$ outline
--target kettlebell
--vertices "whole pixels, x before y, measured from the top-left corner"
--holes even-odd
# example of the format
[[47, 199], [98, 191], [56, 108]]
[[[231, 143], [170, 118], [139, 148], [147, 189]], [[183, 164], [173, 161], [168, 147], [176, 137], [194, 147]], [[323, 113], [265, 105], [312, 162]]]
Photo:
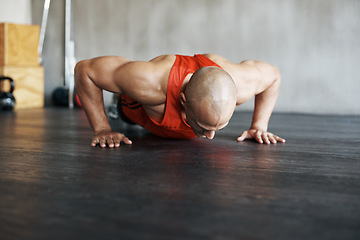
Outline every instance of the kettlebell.
[[3, 76], [0, 76], [0, 82], [3, 81], [8, 80], [10, 83], [10, 91], [8, 92], [0, 92], [0, 110], [12, 110], [15, 106], [16, 101], [12, 93], [13, 93], [15, 85], [15, 84], [12, 78]]

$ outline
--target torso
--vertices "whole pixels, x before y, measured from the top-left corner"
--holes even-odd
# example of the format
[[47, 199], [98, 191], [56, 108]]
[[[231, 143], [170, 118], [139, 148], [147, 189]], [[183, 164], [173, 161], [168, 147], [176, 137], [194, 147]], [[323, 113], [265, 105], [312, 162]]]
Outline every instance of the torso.
[[[238, 97], [237, 102], [237, 106], [251, 99], [254, 95], [257, 83], [256, 79], [254, 79], [253, 74], [250, 74], [249, 67], [241, 63], [233, 63], [226, 59], [216, 54], [202, 54], [220, 66], [231, 75], [237, 87]], [[144, 109], [149, 116], [155, 120], [160, 122], [164, 115], [165, 109], [167, 84], [169, 75], [172, 67], [176, 59], [176, 55], [162, 55], [149, 61], [158, 63], [159, 65], [158, 69], [161, 69], [162, 73], [161, 75], [163, 76], [159, 82], [159, 86], [162, 90], [157, 93], [162, 95], [160, 99], [164, 99], [160, 104], [154, 105], [143, 105]], [[185, 86], [191, 78], [192, 74], [186, 76], [183, 86]]]
[[143, 103], [143, 107], [146, 113], [153, 119], [158, 122], [161, 122], [165, 113], [167, 88], [169, 75], [172, 67], [176, 59], [176, 55], [161, 55], [149, 61], [154, 62], [156, 62], [160, 64], [159, 69], [163, 69], [162, 76], [163, 76], [160, 81], [159, 86], [162, 90], [158, 92], [163, 96], [161, 98], [163, 99], [162, 103], [161, 103], [157, 105], [144, 105]]

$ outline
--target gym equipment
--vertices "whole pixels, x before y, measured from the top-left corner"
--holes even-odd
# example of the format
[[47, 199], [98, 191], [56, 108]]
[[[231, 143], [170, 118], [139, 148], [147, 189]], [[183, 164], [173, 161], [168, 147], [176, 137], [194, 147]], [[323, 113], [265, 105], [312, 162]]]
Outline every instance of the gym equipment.
[[10, 88], [9, 92], [0, 92], [0, 110], [12, 110], [15, 106], [16, 101], [12, 93], [13, 93], [15, 84], [12, 78], [3, 76], [1, 76], [0, 79], [0, 81], [3, 81], [8, 80], [10, 83]]
[[55, 106], [63, 107], [68, 106], [69, 101], [68, 103], [69, 96], [68, 98], [69, 90], [63, 87], [59, 87], [55, 89], [52, 95], [52, 99]]
[[[64, 70], [65, 68], [64, 77], [64, 86], [58, 88], [54, 90], [53, 97], [54, 102], [56, 106], [65, 106], [63, 105], [66, 101], [68, 107], [71, 109], [75, 106], [81, 106], [78, 96], [75, 92], [74, 75], [73, 70], [76, 64], [75, 51], [74, 52], [75, 44], [71, 37], [71, 7], [72, 5], [71, 0], [66, 0], [65, 3], [65, 53]], [[41, 27], [40, 38], [39, 43], [38, 50], [40, 58], [42, 64], [42, 54], [46, 29], [47, 22], [48, 18], [50, 4], [51, 0], [44, 0], [44, 6]], [[68, 99], [62, 99], [58, 97], [65, 97]], [[66, 93], [63, 91], [69, 91]]]
[[74, 95], [75, 87], [74, 74], [74, 70], [76, 63], [75, 53], [74, 48], [75, 50], [75, 44], [73, 40], [71, 40], [71, 7], [72, 5], [71, 0], [66, 0], [65, 3], [65, 74], [64, 72], [65, 80], [65, 86], [68, 90], [69, 91], [68, 96], [68, 105], [71, 110], [74, 106]]
[[[52, 95], [53, 104], [56, 106], [61, 107], [68, 107], [69, 105], [69, 89], [65, 87], [59, 87], [55, 89]], [[79, 107], [77, 108], [82, 108], [81, 102], [77, 92], [75, 92], [74, 97], [74, 106]]]
[[42, 54], [43, 50], [44, 42], [46, 31], [47, 22], [49, 9], [51, 0], [45, 0], [44, 3], [43, 13], [42, 17], [40, 33], [38, 49], [39, 57], [40, 58], [39, 61], [42, 65], [43, 63]]

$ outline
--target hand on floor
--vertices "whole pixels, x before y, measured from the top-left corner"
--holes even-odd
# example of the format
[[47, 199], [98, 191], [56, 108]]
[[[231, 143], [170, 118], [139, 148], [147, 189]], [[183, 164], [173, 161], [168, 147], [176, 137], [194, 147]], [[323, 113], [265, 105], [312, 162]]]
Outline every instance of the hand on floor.
[[274, 144], [278, 142], [285, 142], [285, 139], [282, 138], [270, 132], [253, 129], [249, 129], [249, 130], [243, 132], [240, 137], [237, 138], [237, 141], [243, 141], [246, 139], [255, 139], [258, 143], [262, 144], [263, 143], [269, 144], [272, 143]]
[[132, 141], [128, 139], [125, 135], [117, 132], [111, 131], [104, 131], [97, 133], [92, 139], [91, 146], [94, 147], [98, 144], [103, 148], [107, 146], [111, 148], [116, 147], [120, 147], [120, 143], [123, 142], [126, 144], [132, 144]]

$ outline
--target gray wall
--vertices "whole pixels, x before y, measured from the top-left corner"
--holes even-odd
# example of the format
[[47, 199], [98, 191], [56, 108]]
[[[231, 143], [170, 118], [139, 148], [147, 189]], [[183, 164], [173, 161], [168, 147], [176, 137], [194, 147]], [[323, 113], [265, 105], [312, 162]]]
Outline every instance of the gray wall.
[[0, 0], [0, 22], [8, 22], [20, 24], [31, 24], [32, 21], [31, 16], [31, 0]]
[[[170, 53], [188, 54], [212, 52], [217, 53], [235, 62], [239, 62], [245, 59], [253, 59], [266, 61], [277, 66], [282, 73], [283, 81], [276, 111], [316, 113], [360, 114], [360, 105], [357, 100], [360, 87], [359, 66], [360, 62], [360, 0], [354, 0], [234, 0], [73, 0], [73, 30], [77, 60], [104, 55], [121, 55], [136, 60], [148, 60], [158, 55]], [[51, 1], [48, 31], [45, 41], [46, 99], [49, 105], [49, 97], [54, 87], [63, 84], [63, 67], [64, 3], [60, 1]], [[33, 22], [40, 24], [43, 0], [33, 0]], [[253, 103], [249, 103], [239, 109], [251, 109]]]
[[[43, 65], [45, 69], [45, 105], [48, 106], [52, 105], [51, 95], [55, 88], [59, 87], [64, 85], [64, 41], [64, 36], [65, 6], [64, 1], [53, 0], [50, 5], [48, 19], [44, 44], [43, 49]], [[44, 0], [32, 0], [32, 15], [33, 23], [40, 25], [42, 17], [44, 2]]]

